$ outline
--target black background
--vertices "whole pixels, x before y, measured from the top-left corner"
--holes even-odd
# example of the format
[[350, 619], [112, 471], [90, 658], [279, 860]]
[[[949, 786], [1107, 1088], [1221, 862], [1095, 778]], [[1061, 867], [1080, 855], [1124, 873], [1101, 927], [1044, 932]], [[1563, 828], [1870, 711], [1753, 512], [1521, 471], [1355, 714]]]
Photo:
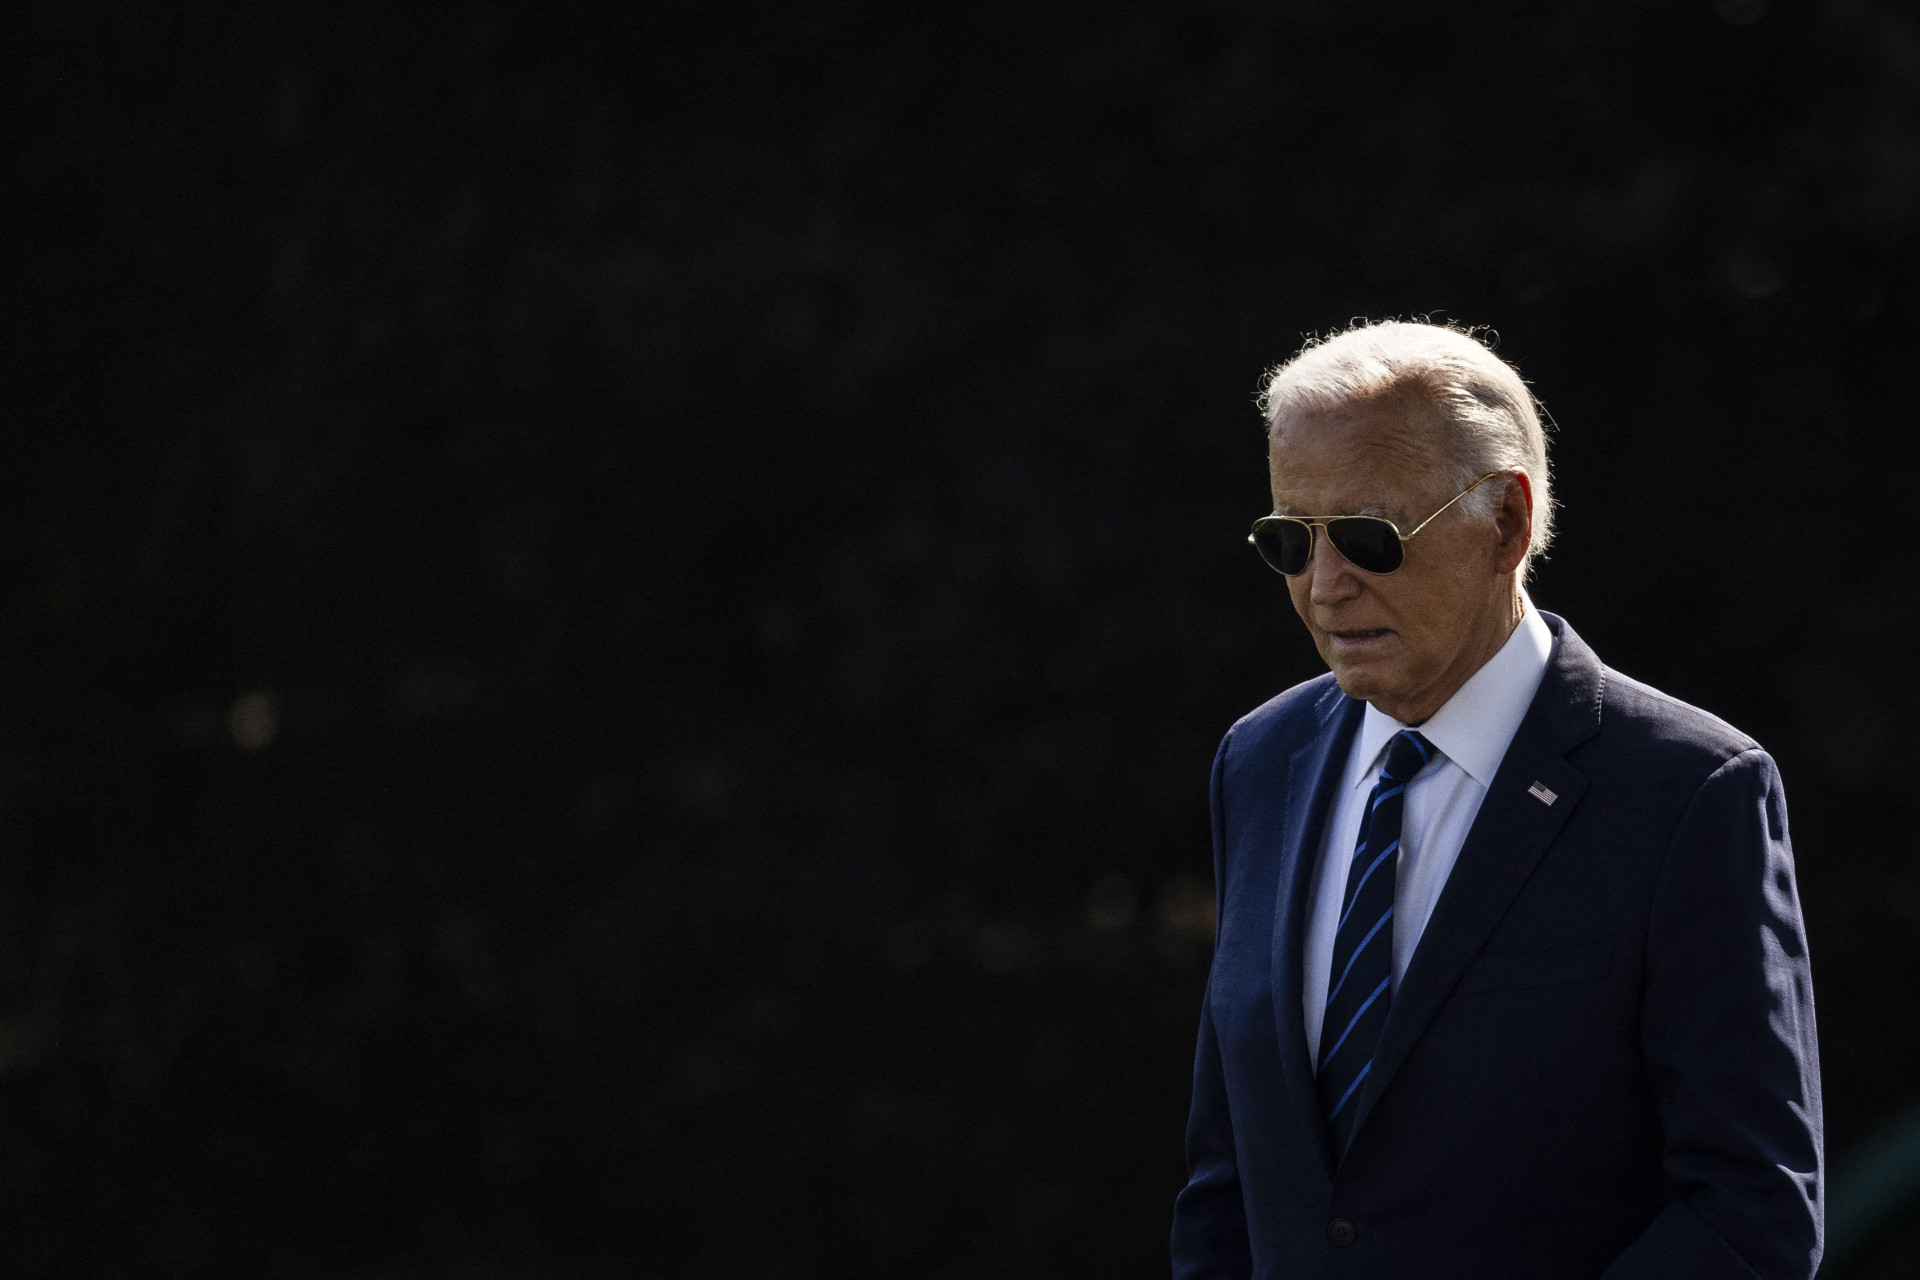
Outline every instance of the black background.
[[1819, 999], [1831, 1152], [1840, 1157], [1915, 1093], [1920, 873], [1914, 862], [1912, 401], [1919, 371], [1920, 23], [1877, 0], [1482, 4], [1288, 3], [671, 7], [23, 6], [11, 20], [3, 488], [6, 660], [0, 663], [0, 1222], [11, 1272], [51, 1276], [1150, 1276], [1163, 1268], [1210, 919], [1205, 776], [1230, 721], [1320, 666], [1279, 585], [1243, 543], [1268, 501], [1255, 392], [1262, 370], [1349, 317], [1426, 315], [1490, 327], [1556, 419], [1561, 535], [1533, 590], [1616, 667], [1727, 717], [1774, 750], [1788, 785]]

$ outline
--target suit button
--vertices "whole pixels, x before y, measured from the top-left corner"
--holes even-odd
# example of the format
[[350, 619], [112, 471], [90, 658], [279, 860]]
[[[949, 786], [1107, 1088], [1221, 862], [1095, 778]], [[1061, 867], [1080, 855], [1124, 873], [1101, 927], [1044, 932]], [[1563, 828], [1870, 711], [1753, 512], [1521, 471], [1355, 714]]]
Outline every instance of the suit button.
[[1329, 1242], [1336, 1247], [1345, 1247], [1353, 1243], [1357, 1235], [1357, 1230], [1352, 1222], [1344, 1218], [1336, 1218], [1329, 1223], [1326, 1232]]

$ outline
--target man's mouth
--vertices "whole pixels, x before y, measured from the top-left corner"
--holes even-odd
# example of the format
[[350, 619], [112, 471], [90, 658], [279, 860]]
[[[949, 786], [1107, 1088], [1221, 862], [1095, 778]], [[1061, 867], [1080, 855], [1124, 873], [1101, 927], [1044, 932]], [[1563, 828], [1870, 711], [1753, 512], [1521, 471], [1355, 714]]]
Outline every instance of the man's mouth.
[[1334, 641], [1344, 644], [1361, 644], [1385, 638], [1393, 633], [1389, 629], [1378, 628], [1374, 629], [1357, 629], [1335, 630], [1328, 633]]

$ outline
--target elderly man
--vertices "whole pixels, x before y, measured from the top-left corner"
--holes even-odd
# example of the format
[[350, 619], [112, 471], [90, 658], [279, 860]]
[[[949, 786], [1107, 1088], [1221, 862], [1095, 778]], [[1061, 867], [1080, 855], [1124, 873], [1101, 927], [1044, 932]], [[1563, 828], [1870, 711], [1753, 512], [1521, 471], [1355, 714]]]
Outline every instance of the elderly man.
[[1175, 1207], [1173, 1258], [1177, 1277], [1380, 1277], [1384, 1280], [1811, 1277], [1821, 1253], [1821, 1105], [1810, 977], [1780, 781], [1770, 756], [1728, 724], [1608, 669], [1561, 618], [1534, 610], [1523, 585], [1552, 528], [1545, 440], [1533, 397], [1514, 371], [1469, 335], [1434, 325], [1362, 326], [1307, 349], [1275, 373], [1265, 393], [1274, 513], [1256, 522], [1251, 541], [1279, 574], [1331, 673], [1287, 691], [1234, 724], [1217, 751], [1211, 793], [1219, 930], [1201, 1021], [1187, 1144], [1190, 1177]]

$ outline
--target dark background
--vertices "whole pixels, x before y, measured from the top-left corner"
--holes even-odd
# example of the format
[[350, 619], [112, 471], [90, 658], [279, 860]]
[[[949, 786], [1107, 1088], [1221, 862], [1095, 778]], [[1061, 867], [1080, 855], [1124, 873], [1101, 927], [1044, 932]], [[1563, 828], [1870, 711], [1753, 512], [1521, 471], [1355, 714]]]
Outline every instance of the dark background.
[[1840, 1159], [1919, 1092], [1920, 868], [1913, 862], [1916, 566], [1907, 454], [1920, 361], [1920, 23], [1878, 0], [1473, 4], [1302, 0], [1263, 4], [811, 5], [723, 8], [23, 5], [10, 20], [6, 384], [0, 459], [6, 638], [0, 688], [0, 1225], [9, 1273], [54, 1276], [1150, 1276], [1161, 1272], [1211, 920], [1205, 776], [1230, 721], [1320, 667], [1280, 588], [1242, 540], [1268, 502], [1255, 392], [1262, 370], [1349, 317], [1425, 314], [1490, 327], [1556, 418], [1561, 535], [1533, 590], [1618, 668], [1726, 716], [1774, 750], [1788, 785], [1819, 996], [1831, 1152]]

